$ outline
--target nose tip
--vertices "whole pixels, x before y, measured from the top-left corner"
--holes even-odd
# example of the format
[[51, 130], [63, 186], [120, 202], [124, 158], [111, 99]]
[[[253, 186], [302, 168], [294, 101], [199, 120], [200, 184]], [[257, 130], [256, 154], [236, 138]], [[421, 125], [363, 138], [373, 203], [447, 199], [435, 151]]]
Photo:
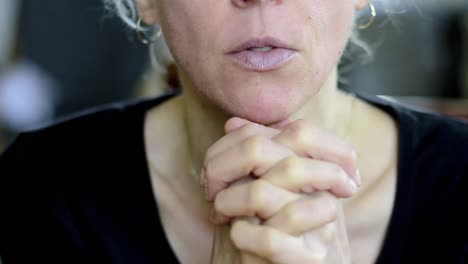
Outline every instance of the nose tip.
[[273, 4], [277, 5], [282, 3], [284, 1], [282, 0], [231, 0], [232, 4], [237, 7], [241, 8], [245, 8], [256, 4]]

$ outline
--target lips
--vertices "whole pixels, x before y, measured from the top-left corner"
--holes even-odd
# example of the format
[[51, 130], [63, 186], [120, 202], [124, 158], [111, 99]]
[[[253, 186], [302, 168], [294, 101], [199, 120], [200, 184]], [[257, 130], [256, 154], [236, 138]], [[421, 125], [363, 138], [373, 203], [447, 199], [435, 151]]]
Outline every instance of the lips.
[[264, 38], [255, 38], [247, 41], [234, 48], [234, 49], [226, 55], [237, 65], [245, 70], [262, 72], [275, 70], [283, 66], [293, 59], [297, 53], [291, 46], [278, 39], [268, 37]]
[[270, 37], [266, 37], [264, 38], [256, 38], [250, 39], [236, 47], [230, 52], [232, 53], [239, 52], [245, 50], [249, 50], [247, 49], [269, 46], [277, 48], [289, 49], [293, 50], [293, 48], [289, 45], [282, 41], [278, 39]]

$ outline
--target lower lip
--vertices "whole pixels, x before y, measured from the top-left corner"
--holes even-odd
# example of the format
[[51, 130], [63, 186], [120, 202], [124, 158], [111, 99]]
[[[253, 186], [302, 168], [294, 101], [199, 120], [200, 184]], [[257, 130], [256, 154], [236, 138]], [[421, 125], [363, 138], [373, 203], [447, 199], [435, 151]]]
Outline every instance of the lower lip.
[[288, 49], [280, 48], [275, 48], [267, 52], [263, 52], [248, 50], [244, 50], [239, 52], [231, 53], [230, 52], [229, 56], [234, 62], [243, 68], [250, 71], [257, 71], [262, 72], [275, 70], [281, 67], [293, 59], [296, 54], [296, 51]]

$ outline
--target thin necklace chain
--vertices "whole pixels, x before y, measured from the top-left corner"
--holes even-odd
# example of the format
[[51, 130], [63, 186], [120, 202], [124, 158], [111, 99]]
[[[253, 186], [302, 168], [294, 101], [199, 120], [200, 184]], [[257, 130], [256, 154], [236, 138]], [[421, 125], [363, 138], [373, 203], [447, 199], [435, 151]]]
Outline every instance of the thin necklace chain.
[[[188, 121], [188, 111], [187, 106], [184, 102], [184, 117], [183, 117], [185, 132], [187, 136], [187, 149], [188, 147], [187, 155], [187, 159], [190, 164], [190, 174], [195, 182], [200, 182], [200, 178], [201, 168], [197, 170], [193, 156], [193, 146], [190, 128]], [[347, 94], [351, 97], [349, 105], [349, 113], [347, 123], [345, 127], [344, 139], [349, 141], [351, 132], [354, 107], [356, 96], [353, 94]]]

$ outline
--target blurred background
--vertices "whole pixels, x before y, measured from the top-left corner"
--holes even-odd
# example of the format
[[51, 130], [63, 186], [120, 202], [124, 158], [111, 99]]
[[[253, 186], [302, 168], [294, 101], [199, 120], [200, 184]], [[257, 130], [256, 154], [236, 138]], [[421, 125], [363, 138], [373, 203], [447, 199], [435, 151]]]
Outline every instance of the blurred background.
[[[35, 128], [53, 120], [86, 108], [130, 98], [155, 95], [163, 91], [155, 89], [158, 77], [151, 73], [147, 47], [141, 44], [119, 19], [106, 13], [100, 0], [0, 0], [0, 150], [20, 131]], [[385, 96], [416, 108], [442, 112], [459, 117], [468, 117], [468, 0], [456, 0], [392, 1], [388, 0], [384, 9], [381, 3], [376, 3], [378, 18], [371, 28], [359, 32], [362, 38], [374, 52], [373, 60], [365, 64], [366, 59], [356, 59], [363, 56], [358, 51], [342, 64], [343, 77], [341, 84], [343, 89]], [[368, 10], [363, 10], [364, 19]]]

